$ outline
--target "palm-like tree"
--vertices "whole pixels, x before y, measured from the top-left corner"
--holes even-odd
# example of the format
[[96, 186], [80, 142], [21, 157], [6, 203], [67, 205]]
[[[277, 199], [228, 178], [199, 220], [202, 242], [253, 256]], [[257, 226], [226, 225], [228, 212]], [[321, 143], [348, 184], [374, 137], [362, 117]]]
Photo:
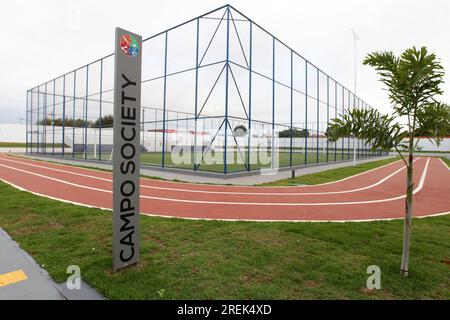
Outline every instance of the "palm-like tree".
[[[357, 138], [371, 141], [373, 149], [396, 150], [406, 165], [407, 171], [407, 182], [405, 206], [405, 215], [401, 275], [408, 276], [410, 240], [413, 212], [413, 165], [414, 151], [420, 138], [415, 137], [425, 135], [438, 145], [449, 129], [450, 117], [449, 106], [434, 99], [443, 93], [440, 87], [443, 81], [444, 71], [438, 58], [424, 47], [419, 50], [414, 47], [404, 51], [399, 58], [391, 52], [375, 52], [368, 55], [363, 63], [375, 68], [387, 88], [393, 111], [390, 115], [382, 115], [377, 110], [351, 109], [339, 119], [331, 119], [328, 135], [329, 139], [334, 141], [343, 136], [353, 135]], [[402, 152], [408, 152], [408, 157], [404, 156]]]

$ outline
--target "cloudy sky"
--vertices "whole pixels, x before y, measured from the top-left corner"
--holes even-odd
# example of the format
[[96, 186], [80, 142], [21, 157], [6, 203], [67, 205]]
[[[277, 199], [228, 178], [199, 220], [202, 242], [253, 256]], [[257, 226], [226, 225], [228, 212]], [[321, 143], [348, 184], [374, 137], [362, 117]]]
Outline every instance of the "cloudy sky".
[[[366, 53], [377, 50], [391, 50], [398, 54], [406, 48], [413, 46], [426, 46], [438, 55], [449, 74], [443, 87], [445, 94], [441, 99], [450, 103], [450, 43], [447, 38], [450, 27], [450, 0], [373, 0], [369, 1], [353, 0], [276, 1], [254, 0], [229, 0], [231, 4], [261, 25], [323, 70], [349, 88], [354, 88], [352, 27], [359, 35], [358, 48], [357, 93], [368, 103], [384, 112], [389, 112], [389, 102], [374, 71], [360, 64]], [[2, 35], [0, 61], [0, 122], [20, 122], [19, 118], [25, 118], [25, 93], [27, 89], [112, 52], [115, 26], [121, 26], [147, 37], [220, 6], [225, 5], [225, 1], [207, 0], [124, 1], [104, 0], [89, 1], [85, 0], [50, 0], [32, 1], [17, 0], [4, 2], [0, 15], [0, 28]]]

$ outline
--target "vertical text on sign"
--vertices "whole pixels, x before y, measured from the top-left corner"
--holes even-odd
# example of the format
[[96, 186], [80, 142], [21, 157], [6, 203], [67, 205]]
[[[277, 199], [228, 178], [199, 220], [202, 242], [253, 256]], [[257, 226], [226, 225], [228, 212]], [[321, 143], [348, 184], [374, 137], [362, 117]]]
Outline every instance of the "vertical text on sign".
[[114, 94], [114, 126], [113, 165], [113, 267], [115, 271], [127, 266], [138, 262], [140, 245], [139, 238], [139, 197], [140, 191], [139, 187], [140, 165], [139, 159], [140, 155], [140, 124], [141, 88], [142, 40], [141, 36], [116, 27], [115, 46], [115, 71]]

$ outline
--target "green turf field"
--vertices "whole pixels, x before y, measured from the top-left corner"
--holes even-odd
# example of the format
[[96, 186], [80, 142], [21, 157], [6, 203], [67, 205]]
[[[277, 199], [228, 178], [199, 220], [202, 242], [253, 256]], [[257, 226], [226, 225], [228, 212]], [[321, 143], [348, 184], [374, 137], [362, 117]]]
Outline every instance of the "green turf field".
[[[332, 153], [326, 154], [321, 151], [318, 153], [314, 151], [307, 153], [307, 158], [304, 153], [298, 152], [294, 152], [292, 156], [292, 162], [293, 166], [322, 163], [346, 160], [353, 160], [353, 152], [339, 150], [337, 154]], [[235, 151], [234, 153], [229, 153], [227, 159], [227, 172], [247, 171], [246, 165], [241, 162], [247, 163], [247, 158], [248, 154]], [[189, 169], [193, 170], [194, 154], [187, 154], [185, 159], [188, 160], [183, 163], [178, 164], [173, 161], [170, 152], [166, 152], [164, 156], [164, 163], [166, 167]], [[210, 164], [203, 160], [197, 170], [203, 171], [224, 172], [223, 152], [217, 152], [214, 159], [218, 159], [218, 163]], [[141, 152], [141, 164], [148, 165], [161, 166], [162, 162], [162, 152]], [[251, 170], [256, 170], [262, 168], [269, 168], [270, 164], [261, 160], [257, 152], [253, 152], [249, 155], [251, 160], [250, 167]], [[290, 152], [279, 152], [279, 167], [290, 167]], [[100, 156], [102, 160], [110, 160], [112, 153], [104, 153]], [[98, 159], [98, 155], [89, 152], [86, 157], [88, 159]], [[75, 153], [73, 157], [83, 159], [85, 158], [84, 153]], [[72, 152], [66, 152], [65, 157], [72, 157]], [[266, 156], [270, 158], [270, 153]], [[357, 158], [361, 158], [360, 154]]]
[[[235, 153], [229, 153], [227, 159], [227, 171], [230, 172], [247, 170], [246, 166], [241, 162], [247, 162], [248, 153], [233, 152]], [[216, 152], [215, 157], [222, 163], [212, 164], [208, 164], [203, 161], [198, 170], [224, 172], [223, 157], [224, 157], [223, 152]], [[154, 164], [159, 165], [162, 161], [162, 153], [141, 153], [141, 164]], [[317, 154], [316, 152], [308, 152], [306, 160], [306, 164], [322, 163], [327, 162], [327, 155], [321, 152]], [[261, 160], [257, 152], [251, 152], [250, 157], [251, 161], [250, 168], [253, 169], [267, 168], [271, 165]], [[279, 167], [285, 167], [290, 165], [290, 152], [279, 152]], [[166, 153], [164, 161], [166, 166], [170, 167], [193, 168], [192, 164], [182, 165], [173, 164], [170, 153]], [[301, 165], [305, 164], [305, 153], [293, 153], [293, 165]], [[353, 156], [348, 154], [341, 155], [341, 153], [337, 155], [337, 160], [339, 161], [343, 159], [345, 160]], [[334, 154], [328, 157], [329, 161], [334, 161]], [[193, 159], [194, 155], [187, 155], [188, 158]], [[270, 158], [270, 154], [266, 155]]]

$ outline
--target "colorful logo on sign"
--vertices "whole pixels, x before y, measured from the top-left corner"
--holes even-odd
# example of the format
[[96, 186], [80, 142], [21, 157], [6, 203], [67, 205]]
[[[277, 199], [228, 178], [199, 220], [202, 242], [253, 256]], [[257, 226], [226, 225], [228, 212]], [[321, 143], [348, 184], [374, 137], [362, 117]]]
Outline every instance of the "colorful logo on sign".
[[133, 57], [138, 55], [139, 53], [139, 45], [136, 39], [132, 36], [128, 34], [126, 34], [121, 37], [120, 44], [122, 52], [128, 56]]

